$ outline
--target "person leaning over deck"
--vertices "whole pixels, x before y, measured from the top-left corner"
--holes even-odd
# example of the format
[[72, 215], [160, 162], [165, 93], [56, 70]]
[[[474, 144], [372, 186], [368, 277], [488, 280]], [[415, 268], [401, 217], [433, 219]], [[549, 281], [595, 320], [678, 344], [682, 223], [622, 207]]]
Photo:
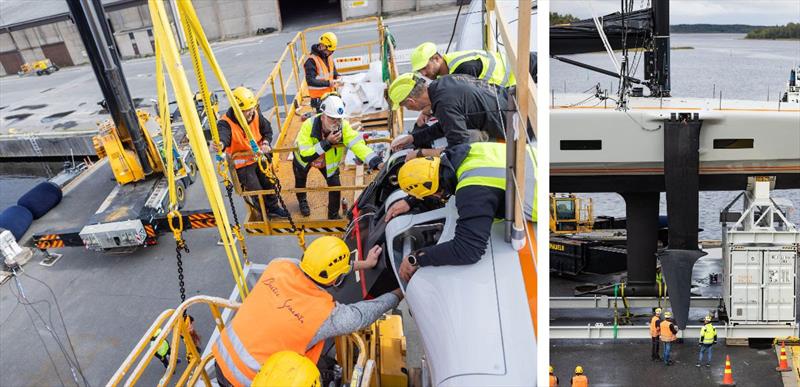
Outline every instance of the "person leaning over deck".
[[[506, 154], [506, 145], [499, 143], [480, 143], [462, 144], [445, 150], [440, 157], [432, 156], [412, 159], [404, 164], [398, 172], [398, 182], [401, 189], [411, 196], [397, 201], [390, 206], [385, 217], [386, 222], [399, 215], [407, 212], [421, 200], [437, 200], [443, 202], [451, 195], [455, 195], [458, 217], [453, 240], [420, 249], [403, 258], [398, 272], [402, 280], [408, 281], [420, 266], [460, 265], [473, 264], [480, 260], [486, 250], [494, 218], [505, 218]], [[535, 214], [532, 220], [536, 221]]]
[[338, 40], [336, 35], [331, 32], [326, 32], [320, 36], [318, 43], [311, 46], [310, 52], [304, 66], [305, 76], [312, 107], [319, 113], [320, 111], [321, 98], [326, 94], [335, 91], [341, 84], [335, 79], [339, 78], [339, 74], [334, 65], [333, 54], [337, 47]]
[[[340, 175], [341, 164], [344, 160], [347, 150], [351, 150], [357, 158], [364, 162], [372, 169], [380, 169], [383, 165], [382, 159], [368, 146], [361, 135], [353, 129], [348, 121], [344, 119], [345, 113], [343, 100], [337, 94], [331, 94], [324, 97], [321, 103], [321, 113], [304, 121], [296, 138], [295, 143], [298, 149], [294, 152], [293, 167], [296, 188], [305, 188], [309, 171], [314, 166], [325, 176], [328, 187], [341, 186]], [[341, 195], [340, 191], [330, 191], [328, 199], [328, 219], [339, 219], [339, 204]], [[297, 192], [297, 197], [302, 216], [310, 216], [310, 209], [305, 192]], [[335, 147], [336, 144], [344, 144], [344, 147]]]
[[[234, 112], [231, 106], [217, 123], [220, 141], [234, 166], [239, 181], [244, 191], [272, 190], [274, 186], [267, 177], [260, 169], [256, 162], [247, 137], [244, 131], [240, 126]], [[244, 87], [238, 87], [233, 90], [234, 98], [248, 123], [254, 139], [263, 152], [269, 152], [273, 134], [271, 126], [267, 120], [258, 110], [258, 101], [251, 89]], [[276, 193], [264, 195], [266, 208], [270, 217], [287, 217], [288, 213], [280, 207]], [[257, 205], [249, 204], [256, 209], [255, 213], [260, 216], [260, 210]], [[212, 148], [216, 151], [215, 146], [212, 142]]]
[[293, 259], [275, 259], [270, 262], [232, 319], [220, 333], [212, 348], [219, 386], [250, 386], [262, 366], [272, 354], [288, 350], [303, 354], [316, 364], [319, 360], [326, 340], [363, 329], [379, 319], [383, 314], [396, 307], [403, 297], [399, 288], [373, 299], [346, 305], [337, 303], [325, 289], [342, 283], [346, 275], [352, 271], [374, 268], [383, 250], [379, 245], [370, 249], [366, 259], [351, 264], [351, 252], [343, 240], [332, 236], [323, 236], [311, 242], [300, 261]]
[[450, 74], [466, 74], [500, 87], [513, 87], [516, 83], [513, 72], [508, 68], [502, 55], [496, 51], [468, 50], [442, 54], [438, 52], [437, 46], [431, 42], [425, 42], [416, 47], [412, 52], [410, 61], [413, 71], [417, 72], [431, 80]]
[[[397, 136], [391, 145], [393, 151], [412, 145], [419, 150], [437, 138], [445, 137], [449, 147], [477, 141], [492, 141], [504, 139], [504, 126], [508, 95], [507, 91], [470, 76], [461, 74], [444, 76], [427, 84], [422, 77], [414, 73], [406, 73], [397, 77], [390, 86], [388, 93], [395, 110], [401, 106], [436, 118], [438, 122], [416, 131], [412, 134]], [[431, 149], [423, 149], [418, 156], [438, 156], [441, 150]], [[418, 153], [410, 153], [408, 159], [415, 157]]]

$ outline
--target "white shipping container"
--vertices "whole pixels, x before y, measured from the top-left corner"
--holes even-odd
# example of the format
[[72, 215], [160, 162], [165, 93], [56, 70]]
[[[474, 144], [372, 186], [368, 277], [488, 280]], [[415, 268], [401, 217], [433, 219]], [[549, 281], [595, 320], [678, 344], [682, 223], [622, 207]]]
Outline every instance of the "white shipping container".
[[723, 289], [730, 322], [735, 323], [793, 323], [796, 319], [796, 272], [797, 252], [795, 246], [748, 246], [731, 244], [724, 247], [726, 251], [725, 274], [727, 282]]

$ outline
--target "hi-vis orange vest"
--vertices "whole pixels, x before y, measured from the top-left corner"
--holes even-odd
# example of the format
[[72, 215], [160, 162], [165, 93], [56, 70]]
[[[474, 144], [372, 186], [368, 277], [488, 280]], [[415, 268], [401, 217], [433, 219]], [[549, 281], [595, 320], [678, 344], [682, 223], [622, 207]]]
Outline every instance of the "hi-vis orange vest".
[[572, 387], [588, 387], [588, 380], [587, 376], [583, 375], [576, 375], [572, 377], [571, 383]]
[[[221, 119], [228, 123], [231, 129], [231, 144], [225, 150], [232, 160], [235, 168], [238, 169], [255, 163], [255, 159], [247, 137], [244, 131], [236, 120], [230, 119], [226, 113]], [[252, 120], [249, 124], [250, 130], [257, 144], [261, 144], [262, 138], [259, 129], [259, 122], [260, 120], [258, 111], [256, 111]]]
[[[314, 54], [310, 54], [309, 56], [315, 63], [317, 74], [315, 79], [321, 80], [332, 81], [334, 75], [333, 71], [334, 67], [332, 55], [327, 56], [327, 64], [318, 56]], [[334, 87], [330, 86], [324, 87], [317, 87], [308, 85], [308, 90], [310, 98], [320, 98], [326, 94], [326, 93], [335, 91]]]
[[549, 387], [557, 387], [558, 383], [557, 382], [557, 378], [555, 375], [551, 374], [549, 376]]
[[660, 327], [660, 340], [665, 342], [669, 342], [674, 341], [677, 339], [676, 335], [671, 331], [670, 326], [672, 323], [666, 320], [661, 322]]
[[262, 365], [272, 353], [288, 350], [303, 354], [316, 363], [320, 356], [325, 341], [319, 342], [309, 350], [306, 349], [324, 321], [328, 318], [334, 307], [333, 298], [304, 275], [294, 260], [276, 259], [270, 263], [232, 320], [221, 333], [211, 349], [215, 359], [226, 379], [235, 386], [249, 386]]
[[659, 335], [659, 328], [658, 323], [659, 317], [654, 315], [651, 319], [650, 324], [650, 333], [651, 337], [658, 337]]

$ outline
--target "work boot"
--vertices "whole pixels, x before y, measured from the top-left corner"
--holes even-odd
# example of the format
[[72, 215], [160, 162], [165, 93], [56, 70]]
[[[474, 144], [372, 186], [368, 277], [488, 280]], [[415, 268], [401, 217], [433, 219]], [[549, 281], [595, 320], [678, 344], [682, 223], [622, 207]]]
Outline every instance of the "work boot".
[[707, 366], [705, 367], [710, 368], [711, 366], [711, 364], [709, 363], [705, 365]]
[[700, 368], [701, 366], [701, 364], [700, 363], [696, 363], [696, 367]]
[[309, 205], [307, 201], [308, 200], [300, 200], [298, 204], [299, 204], [300, 211], [302, 215], [306, 217], [310, 216], [311, 213]]
[[331, 220], [336, 220], [341, 219], [341, 216], [338, 211], [336, 212], [328, 212], [328, 219]]
[[282, 208], [278, 207], [268, 208], [268, 216], [271, 218], [288, 218], [289, 214], [287, 211]]

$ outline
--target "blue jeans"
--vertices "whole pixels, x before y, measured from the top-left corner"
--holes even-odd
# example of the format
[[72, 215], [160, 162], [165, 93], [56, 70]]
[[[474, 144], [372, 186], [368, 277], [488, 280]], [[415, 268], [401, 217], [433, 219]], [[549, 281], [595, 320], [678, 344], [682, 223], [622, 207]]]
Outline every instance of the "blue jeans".
[[663, 359], [665, 364], [668, 364], [670, 359], [671, 348], [672, 346], [672, 342], [663, 342], [664, 346], [664, 350]]
[[702, 361], [704, 352], [705, 353], [707, 353], [707, 364], [711, 364], [712, 352], [712, 348], [713, 344], [701, 344], [700, 346], [700, 350], [699, 354], [698, 363], [699, 365]]

